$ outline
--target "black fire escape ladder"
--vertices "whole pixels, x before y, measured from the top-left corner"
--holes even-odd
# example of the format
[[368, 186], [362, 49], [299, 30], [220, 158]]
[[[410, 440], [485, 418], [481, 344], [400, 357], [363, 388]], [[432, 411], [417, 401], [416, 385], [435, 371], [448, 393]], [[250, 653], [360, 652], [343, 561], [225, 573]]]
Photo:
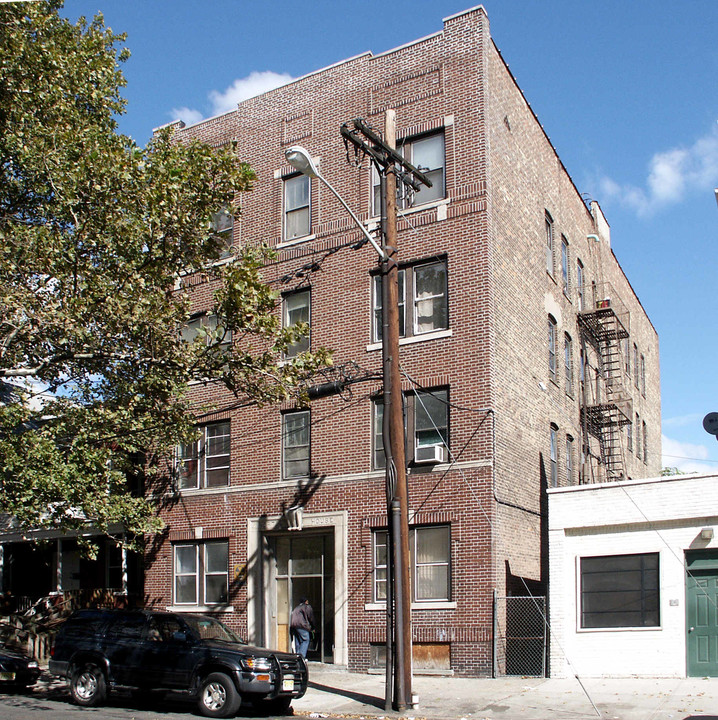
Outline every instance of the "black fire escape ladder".
[[582, 398], [581, 417], [582, 426], [598, 440], [601, 460], [607, 480], [617, 480], [625, 477], [625, 465], [623, 449], [621, 442], [621, 428], [632, 421], [632, 402], [624, 381], [624, 363], [621, 347], [622, 340], [629, 337], [629, 318], [621, 302], [609, 287], [604, 287], [590, 310], [578, 314], [578, 323], [585, 338], [596, 351], [599, 374], [602, 379], [603, 393], [597, 378], [594, 392], [588, 397]]

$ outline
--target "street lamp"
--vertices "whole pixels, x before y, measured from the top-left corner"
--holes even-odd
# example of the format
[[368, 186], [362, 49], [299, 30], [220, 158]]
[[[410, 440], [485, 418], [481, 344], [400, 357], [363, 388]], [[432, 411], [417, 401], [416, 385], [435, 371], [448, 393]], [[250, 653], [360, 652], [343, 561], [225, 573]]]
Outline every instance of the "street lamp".
[[[392, 547], [392, 562], [387, 562], [388, 580], [392, 591], [387, 598], [386, 710], [390, 710], [394, 695], [394, 709], [401, 711], [408, 707], [411, 696], [411, 607], [409, 565], [408, 519], [408, 496], [401, 383], [399, 364], [399, 322], [398, 267], [396, 259], [396, 186], [393, 172], [395, 151], [390, 150], [394, 143], [394, 111], [388, 110], [387, 115], [387, 138], [392, 144], [386, 146], [390, 159], [381, 176], [383, 247], [379, 246], [363, 224], [335, 189], [319, 172], [308, 151], [300, 146], [289, 147], [285, 152], [285, 158], [292, 167], [308, 177], [318, 179], [334, 194], [380, 257], [382, 265], [382, 318], [383, 406], [383, 434], [386, 463], [387, 527]], [[392, 646], [392, 634], [396, 638]]]

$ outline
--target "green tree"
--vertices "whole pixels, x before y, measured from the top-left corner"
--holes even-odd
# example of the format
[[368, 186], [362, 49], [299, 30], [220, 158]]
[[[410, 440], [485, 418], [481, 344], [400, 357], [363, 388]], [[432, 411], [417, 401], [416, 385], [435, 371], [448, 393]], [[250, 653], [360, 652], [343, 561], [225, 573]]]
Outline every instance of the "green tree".
[[[261, 279], [268, 250], [247, 248], [225, 263], [216, 263], [225, 248], [210, 219], [222, 207], [234, 212], [237, 194], [251, 189], [253, 174], [230, 147], [218, 151], [200, 143], [174, 143], [169, 130], [159, 134], [143, 149], [117, 131], [116, 116], [124, 111], [122, 62], [130, 55], [122, 46], [125, 38], [104, 27], [102, 16], [73, 24], [59, 16], [60, 1], [0, 4], [0, 511], [14, 516], [22, 527], [74, 528], [89, 522], [104, 532], [117, 522], [133, 533], [155, 532], [160, 526], [155, 507], [140, 493], [132, 492], [127, 478], [162, 469], [156, 459], [166, 457], [177, 443], [191, 438], [194, 424], [187, 393], [191, 381], [220, 382], [238, 397], [261, 403], [286, 400], [319, 365], [329, 361], [328, 353], [304, 354], [289, 363], [280, 362], [282, 351], [306, 329], [282, 330], [276, 313], [277, 295]], [[181, 337], [190, 307], [180, 279], [200, 269], [206, 282], [214, 283], [216, 324], [204, 326], [192, 342]], [[45, 392], [42, 404], [33, 394]]]

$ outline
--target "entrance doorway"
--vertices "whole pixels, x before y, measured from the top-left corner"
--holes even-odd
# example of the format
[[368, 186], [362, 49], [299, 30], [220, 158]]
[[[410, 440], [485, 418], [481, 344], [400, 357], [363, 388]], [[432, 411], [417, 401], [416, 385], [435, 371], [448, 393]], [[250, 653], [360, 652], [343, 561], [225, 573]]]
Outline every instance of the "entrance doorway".
[[718, 677], [718, 614], [715, 610], [718, 606], [718, 550], [686, 552], [686, 626], [687, 676], [692, 677]]
[[333, 662], [334, 628], [334, 541], [332, 533], [312, 534], [301, 534], [276, 535], [271, 541], [275, 565], [274, 570], [276, 594], [276, 635], [278, 648], [287, 651], [292, 650], [289, 628], [291, 612], [302, 597], [306, 597], [313, 609], [315, 621], [315, 633], [310, 643], [308, 659], [323, 662]]

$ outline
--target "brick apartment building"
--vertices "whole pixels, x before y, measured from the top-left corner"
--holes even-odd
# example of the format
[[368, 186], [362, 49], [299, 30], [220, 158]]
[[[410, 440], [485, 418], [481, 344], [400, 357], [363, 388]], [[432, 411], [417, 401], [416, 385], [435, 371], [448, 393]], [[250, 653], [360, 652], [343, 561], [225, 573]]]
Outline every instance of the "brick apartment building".
[[[265, 276], [282, 294], [283, 322], [310, 321], [311, 333], [304, 346], [332, 348], [336, 365], [374, 376], [346, 393], [318, 399], [308, 407], [236, 408], [236, 398], [213, 386], [195, 386], [194, 398], [204, 411], [199, 442], [179, 451], [178, 496], [163, 513], [168, 533], [156, 539], [146, 561], [145, 598], [148, 604], [182, 610], [211, 610], [253, 642], [287, 648], [289, 612], [300, 595], [308, 595], [318, 618], [317, 641], [309, 657], [362, 670], [381, 666], [385, 627], [386, 503], [381, 435], [381, 354], [377, 257], [370, 247], [353, 248], [363, 237], [332, 193], [287, 166], [283, 152], [294, 143], [308, 148], [325, 176], [371, 230], [376, 226], [375, 177], [368, 163], [359, 168], [347, 164], [338, 128], [358, 116], [382, 130], [386, 108], [396, 109], [398, 144], [407, 158], [429, 171], [434, 187], [400, 199], [398, 241], [401, 270], [401, 364], [404, 382], [412, 559], [414, 667], [479, 677], [518, 666], [494, 641], [511, 612], [494, 597], [547, 593], [546, 488], [657, 475], [660, 469], [659, 339], [612, 252], [608, 225], [597, 203], [585, 204], [493, 42], [485, 9], [477, 7], [444, 20], [442, 31], [380, 55], [362, 54], [240, 103], [236, 110], [191, 126], [173, 125], [178, 142], [196, 138], [218, 145], [233, 141], [258, 176], [253, 191], [240, 197], [241, 215], [223, 226], [232, 245], [269, 244], [279, 252]], [[209, 321], [214, 287], [200, 275], [186, 278], [195, 310], [190, 325]]]

